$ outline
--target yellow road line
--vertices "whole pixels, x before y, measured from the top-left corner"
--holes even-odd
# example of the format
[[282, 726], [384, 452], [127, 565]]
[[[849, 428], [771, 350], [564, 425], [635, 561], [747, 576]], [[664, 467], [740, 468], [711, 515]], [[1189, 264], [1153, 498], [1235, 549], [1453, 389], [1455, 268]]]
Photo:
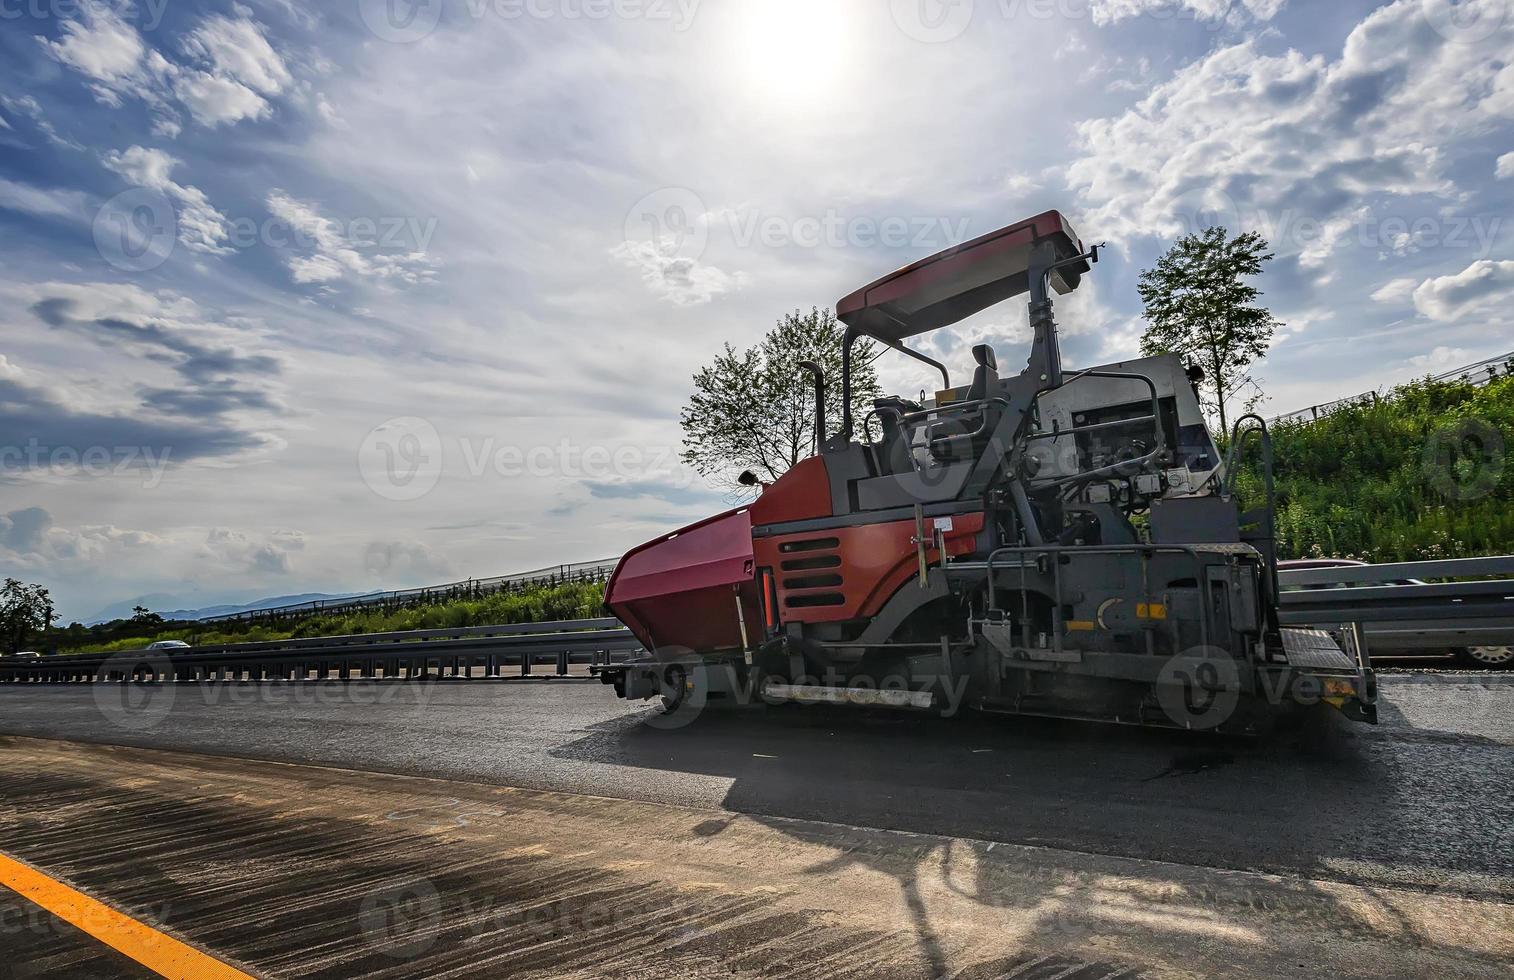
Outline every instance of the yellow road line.
[[64, 921], [163, 977], [202, 980], [252, 980], [247, 974], [123, 914], [53, 879], [29, 866], [0, 853], [0, 883]]

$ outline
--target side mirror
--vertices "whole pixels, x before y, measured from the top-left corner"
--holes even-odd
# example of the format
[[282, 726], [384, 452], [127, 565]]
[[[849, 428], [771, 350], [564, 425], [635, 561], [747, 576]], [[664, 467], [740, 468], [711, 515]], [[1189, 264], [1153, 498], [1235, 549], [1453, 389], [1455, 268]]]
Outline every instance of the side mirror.
[[742, 486], [749, 487], [758, 486], [760, 483], [758, 476], [750, 470], [745, 470], [738, 476], [737, 481]]

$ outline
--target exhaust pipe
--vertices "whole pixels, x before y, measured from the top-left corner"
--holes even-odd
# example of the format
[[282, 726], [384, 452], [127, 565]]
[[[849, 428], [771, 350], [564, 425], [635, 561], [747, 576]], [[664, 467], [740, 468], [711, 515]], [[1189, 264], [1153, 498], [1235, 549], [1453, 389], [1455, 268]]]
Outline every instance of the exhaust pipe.
[[815, 388], [815, 450], [818, 454], [823, 448], [826, 436], [825, 429], [826, 407], [825, 378], [824, 369], [818, 362], [811, 360], [801, 361], [797, 366], [802, 369], [809, 371], [813, 376]]

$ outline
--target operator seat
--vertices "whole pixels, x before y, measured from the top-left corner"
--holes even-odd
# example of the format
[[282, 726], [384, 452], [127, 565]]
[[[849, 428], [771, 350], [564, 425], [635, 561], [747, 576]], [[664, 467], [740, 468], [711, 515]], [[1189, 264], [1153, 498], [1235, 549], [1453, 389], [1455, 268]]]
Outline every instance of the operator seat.
[[972, 352], [976, 365], [973, 380], [966, 397], [968, 401], [982, 400], [990, 396], [993, 384], [998, 381], [996, 358], [994, 350], [989, 344], [973, 346]]
[[[932, 426], [929, 447], [933, 456], [942, 462], [976, 458], [991, 436], [1000, 414], [1000, 405], [984, 404], [975, 410], [971, 410], [943, 419]], [[973, 346], [972, 351], [976, 366], [971, 384], [964, 399], [963, 403], [982, 402], [994, 396], [998, 379], [996, 358], [993, 348], [986, 344]]]

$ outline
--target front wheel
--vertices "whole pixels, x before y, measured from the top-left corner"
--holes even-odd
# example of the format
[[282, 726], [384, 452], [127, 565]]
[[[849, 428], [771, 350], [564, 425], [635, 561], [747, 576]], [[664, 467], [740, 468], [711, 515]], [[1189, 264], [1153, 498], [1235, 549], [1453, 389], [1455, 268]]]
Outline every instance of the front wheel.
[[1456, 651], [1456, 658], [1458, 662], [1467, 667], [1482, 669], [1504, 669], [1514, 663], [1514, 647], [1507, 645], [1491, 645], [1462, 648]]

